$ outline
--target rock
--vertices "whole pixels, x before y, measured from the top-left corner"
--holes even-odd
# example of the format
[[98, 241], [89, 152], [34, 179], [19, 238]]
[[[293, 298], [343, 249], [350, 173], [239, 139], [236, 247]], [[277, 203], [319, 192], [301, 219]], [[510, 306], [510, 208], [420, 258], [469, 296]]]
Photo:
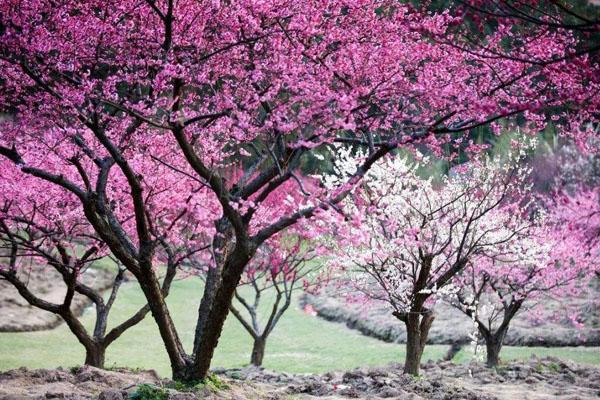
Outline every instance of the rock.
[[220, 367], [214, 367], [216, 368], [212, 368], [211, 370], [214, 374], [221, 375], [225, 374], [228, 370], [226, 368]]
[[59, 368], [54, 370], [41, 369], [32, 371], [32, 377], [42, 380], [46, 382], [55, 382], [68, 381], [71, 376], [67, 372]]
[[287, 391], [293, 394], [303, 393], [310, 394], [316, 396], [321, 396], [331, 391], [331, 388], [327, 385], [322, 383], [314, 382], [308, 382], [302, 385], [294, 386], [290, 386]]
[[350, 371], [343, 374], [342, 381], [346, 383], [354, 380], [358, 380], [363, 378], [363, 375], [360, 370], [352, 370], [354, 371]]
[[[207, 390], [190, 393], [167, 389], [168, 400], [223, 399], [240, 399], [273, 400], [291, 398], [306, 399], [315, 397], [377, 399], [386, 398], [443, 400], [447, 399], [488, 400], [496, 399], [504, 389], [515, 398], [524, 398], [533, 390], [541, 397], [553, 398], [553, 393], [560, 393], [560, 399], [598, 399], [600, 368], [569, 363], [566, 367], [551, 359], [535, 359], [533, 360], [506, 363], [498, 370], [487, 369], [482, 363], [456, 364], [446, 362], [428, 363], [428, 367], [418, 379], [402, 373], [397, 364], [382, 367], [360, 368], [345, 373], [333, 372], [320, 375], [280, 373], [259, 368], [239, 368], [221, 371], [222, 380], [230, 387], [217, 393]], [[73, 373], [62, 370], [16, 370], [0, 373], [0, 400], [41, 399], [47, 398], [73, 400], [84, 399], [113, 400], [124, 400], [129, 397], [124, 390], [134, 390], [141, 382], [169, 388], [168, 381], [160, 380], [148, 371], [137, 373], [126, 371], [106, 371], [84, 367]], [[235, 380], [229, 376], [241, 376]]]
[[534, 384], [539, 382], [539, 379], [536, 378], [532, 376], [530, 376], [525, 379], [526, 384], [527, 383], [530, 384]]
[[225, 373], [224, 371], [224, 375], [232, 379], [238, 380], [242, 380], [244, 379], [244, 375], [243, 377], [241, 370], [237, 369], [233, 369], [231, 370], [227, 370]]
[[[170, 391], [167, 398], [169, 400], [195, 400], [198, 398], [192, 393], [185, 393], [180, 392]], [[207, 393], [200, 398], [209, 398], [210, 393]]]
[[110, 389], [101, 392], [98, 397], [98, 400], [124, 400], [123, 393], [119, 390], [114, 389]]
[[351, 387], [340, 390], [338, 393], [343, 396], [350, 398], [359, 398], [361, 397], [361, 393], [356, 389], [352, 387]]
[[339, 383], [343, 381], [343, 376], [345, 375], [339, 372], [328, 372], [323, 375], [323, 379], [329, 382], [334, 383]]

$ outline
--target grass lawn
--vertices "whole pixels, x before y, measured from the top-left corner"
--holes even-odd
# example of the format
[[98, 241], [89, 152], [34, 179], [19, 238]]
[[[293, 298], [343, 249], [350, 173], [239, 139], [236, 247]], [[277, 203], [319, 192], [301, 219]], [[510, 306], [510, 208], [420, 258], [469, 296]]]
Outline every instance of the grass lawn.
[[[550, 356], [573, 361], [584, 364], [600, 365], [600, 348], [596, 347], [557, 347], [553, 348], [545, 347], [527, 347], [503, 346], [500, 356], [503, 361], [516, 360], [524, 360], [529, 358], [534, 355], [540, 358]], [[471, 358], [471, 353], [465, 350], [461, 350], [453, 360], [456, 362], [468, 362]]]
[[[364, 365], [374, 365], [403, 361], [405, 352], [403, 345], [382, 342], [362, 335], [357, 331], [348, 329], [342, 324], [328, 322], [305, 313], [296, 306], [290, 308], [282, 318], [268, 340], [264, 364], [266, 368], [291, 372], [323, 372], [335, 369], [347, 369]], [[0, 371], [24, 366], [32, 368], [51, 368], [59, 366], [69, 367], [81, 364], [84, 358], [83, 348], [65, 326], [49, 331], [18, 333], [0, 333]], [[161, 375], [168, 376], [170, 371], [169, 364], [154, 323], [149, 314], [146, 319], [128, 331], [108, 348], [106, 365], [148, 368], [156, 369]], [[191, 278], [174, 282], [168, 302], [185, 345], [190, 349], [202, 286], [199, 280]], [[230, 314], [214, 358], [213, 366], [234, 367], [248, 364], [252, 345], [251, 338], [238, 321]], [[111, 314], [111, 321], [122, 321], [144, 303], [136, 282], [123, 285]], [[438, 359], [446, 353], [447, 346], [432, 345], [427, 347], [424, 359]], [[83, 317], [88, 326], [94, 321], [91, 308]], [[266, 297], [262, 299], [264, 307], [268, 306]]]
[[[366, 365], [375, 365], [403, 361], [405, 352], [404, 345], [385, 343], [365, 336], [340, 324], [328, 322], [306, 314], [296, 306], [290, 308], [280, 321], [268, 341], [264, 364], [266, 368], [291, 372], [316, 373], [331, 370], [343, 370]], [[21, 333], [0, 333], [0, 371], [23, 366], [34, 368], [72, 367], [81, 364], [84, 358], [83, 348], [65, 326], [49, 331]], [[163, 376], [169, 376], [169, 364], [156, 328], [149, 314], [143, 322], [128, 331], [108, 348], [106, 366], [123, 366], [155, 369]], [[199, 280], [191, 278], [174, 282], [168, 301], [185, 345], [190, 348], [202, 286]], [[237, 320], [231, 314], [227, 321], [212, 366], [233, 367], [247, 365], [252, 345], [250, 337]], [[539, 356], [553, 355], [581, 362], [600, 364], [598, 349], [564, 348], [555, 349], [506, 347], [502, 355], [504, 359], [527, 358], [533, 353]], [[120, 321], [129, 316], [144, 303], [136, 282], [124, 284], [111, 315], [111, 322]], [[441, 358], [446, 353], [447, 345], [427, 345], [424, 360]], [[93, 320], [93, 314], [91, 309], [84, 314], [85, 323], [90, 326]], [[458, 353], [456, 361], [464, 360], [469, 356], [464, 353]], [[263, 306], [268, 307], [267, 298], [263, 298]]]

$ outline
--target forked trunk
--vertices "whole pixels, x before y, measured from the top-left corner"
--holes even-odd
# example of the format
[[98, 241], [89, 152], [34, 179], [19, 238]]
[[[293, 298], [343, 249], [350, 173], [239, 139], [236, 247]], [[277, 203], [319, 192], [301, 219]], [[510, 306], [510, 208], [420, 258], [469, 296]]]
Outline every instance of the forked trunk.
[[482, 331], [480, 328], [480, 332], [485, 341], [486, 347], [486, 365], [490, 368], [494, 368], [498, 366], [500, 359], [499, 355], [502, 348], [504, 339], [508, 329], [508, 324], [505, 326], [501, 326], [497, 331], [492, 333], [489, 331]]
[[434, 319], [434, 313], [424, 306], [429, 296], [430, 295], [422, 291], [427, 288], [427, 282], [432, 265], [433, 256], [427, 255], [421, 258], [421, 266], [418, 277], [414, 286], [414, 291], [415, 295], [409, 311], [404, 313], [394, 313], [394, 315], [405, 323], [407, 331], [406, 356], [404, 368], [404, 373], [418, 376], [422, 354], [426, 343], [429, 331]]
[[512, 301], [509, 306], [505, 308], [502, 322], [494, 333], [489, 327], [487, 327], [482, 323], [478, 321], [479, 331], [486, 343], [486, 365], [490, 368], [494, 368], [498, 366], [500, 359], [499, 355], [503, 345], [505, 337], [508, 331], [510, 323], [519, 310], [524, 300]]
[[404, 367], [404, 373], [410, 374], [415, 376], [419, 376], [419, 370], [423, 352], [427, 339], [430, 327], [434, 320], [434, 316], [432, 312], [428, 310], [425, 310], [421, 312], [409, 312], [405, 320], [407, 331], [406, 356]]

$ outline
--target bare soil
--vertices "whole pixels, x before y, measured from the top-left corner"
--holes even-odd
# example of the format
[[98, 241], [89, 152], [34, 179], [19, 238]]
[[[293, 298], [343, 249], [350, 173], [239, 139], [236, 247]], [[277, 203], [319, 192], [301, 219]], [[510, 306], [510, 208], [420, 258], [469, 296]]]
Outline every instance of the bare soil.
[[532, 359], [526, 362], [511, 362], [492, 371], [477, 363], [459, 365], [448, 362], [430, 362], [423, 365], [423, 376], [415, 378], [402, 374], [400, 365], [396, 364], [375, 368], [361, 368], [346, 372], [335, 372], [319, 375], [297, 375], [274, 372], [252, 367], [216, 371], [221, 387], [205, 386], [183, 391], [173, 389], [173, 382], [162, 380], [152, 371], [133, 371], [121, 370], [105, 371], [90, 367], [82, 367], [76, 370], [28, 370], [24, 368], [0, 373], [0, 400], [43, 399], [82, 399], [121, 400], [136, 397], [141, 384], [148, 384], [160, 391], [164, 397], [156, 398], [172, 400], [217, 399], [250, 399], [263, 400], [346, 399], [350, 398], [369, 399], [468, 399], [472, 400], [515, 399], [535, 400], [546, 399], [597, 399], [600, 394], [600, 369], [562, 361], [554, 358]]

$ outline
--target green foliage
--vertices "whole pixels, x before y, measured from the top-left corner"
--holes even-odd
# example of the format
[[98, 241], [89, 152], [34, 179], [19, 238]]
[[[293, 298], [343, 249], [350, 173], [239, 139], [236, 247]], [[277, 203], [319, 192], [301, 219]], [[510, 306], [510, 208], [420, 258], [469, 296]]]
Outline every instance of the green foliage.
[[238, 380], [242, 379], [242, 375], [238, 372], [235, 372], [235, 371], [231, 373], [230, 376], [233, 379]]
[[194, 391], [195, 385], [192, 385], [188, 383], [179, 381], [175, 381], [166, 385], [168, 387], [175, 390], [176, 390], [180, 392], [190, 392]]
[[211, 392], [216, 393], [220, 391], [229, 389], [229, 385], [228, 385], [215, 374], [210, 374], [203, 382], [192, 384], [185, 382], [175, 381], [167, 385], [167, 387], [175, 390], [180, 392], [184, 392], [199, 393], [207, 390]]
[[200, 388], [205, 388], [213, 392], [216, 392], [229, 389], [229, 386], [215, 374], [210, 374], [203, 382], [196, 386]]
[[546, 365], [540, 362], [535, 365], [534, 370], [539, 373], [548, 372], [555, 373], [559, 373], [561, 368], [559, 364], [553, 362], [549, 364]]
[[547, 367], [549, 371], [556, 373], [558, 373], [560, 370], [560, 366], [556, 363], [550, 363]]
[[165, 388], [161, 388], [153, 385], [145, 384], [141, 384], [137, 386], [136, 391], [130, 394], [129, 397], [130, 400], [167, 400], [169, 396], [168, 392]]
[[79, 370], [82, 367], [79, 365], [74, 365], [76, 366], [69, 367], [69, 372], [72, 374], [76, 374]]

